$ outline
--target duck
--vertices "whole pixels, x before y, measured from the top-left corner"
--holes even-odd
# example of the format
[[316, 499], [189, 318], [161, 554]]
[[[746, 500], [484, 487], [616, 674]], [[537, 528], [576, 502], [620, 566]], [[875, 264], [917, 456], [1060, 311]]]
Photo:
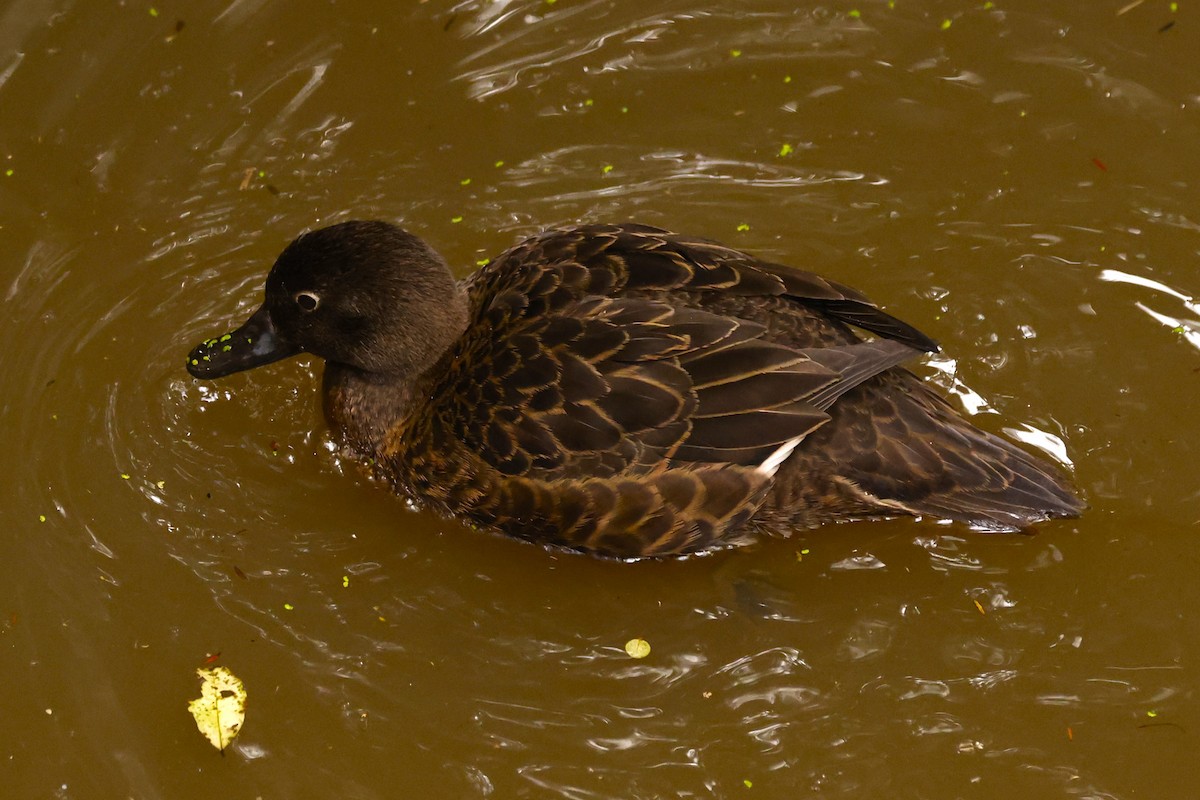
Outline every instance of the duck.
[[940, 348], [933, 339], [841, 283], [711, 241], [636, 223], [575, 225], [547, 230], [517, 243], [461, 281], [431, 245], [391, 221], [353, 220], [313, 230], [287, 244], [266, 277], [263, 303], [240, 328], [194, 346], [185, 364], [191, 376], [208, 381], [307, 352], [323, 360], [323, 409], [332, 436], [396, 493], [467, 526], [567, 550], [627, 560], [696, 554], [836, 522], [903, 516], [933, 518], [992, 532], [1019, 532], [1047, 519], [1078, 516], [1085, 505], [1056, 466], [971, 423], [903, 364]]

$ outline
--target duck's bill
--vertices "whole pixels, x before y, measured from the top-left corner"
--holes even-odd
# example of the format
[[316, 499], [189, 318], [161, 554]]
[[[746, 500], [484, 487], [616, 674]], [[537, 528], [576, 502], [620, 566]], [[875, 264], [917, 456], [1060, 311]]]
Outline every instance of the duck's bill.
[[246, 323], [235, 331], [203, 342], [194, 348], [188, 356], [187, 369], [193, 377], [208, 379], [217, 378], [293, 356], [300, 352], [300, 348], [281, 339], [265, 307], [261, 307]]

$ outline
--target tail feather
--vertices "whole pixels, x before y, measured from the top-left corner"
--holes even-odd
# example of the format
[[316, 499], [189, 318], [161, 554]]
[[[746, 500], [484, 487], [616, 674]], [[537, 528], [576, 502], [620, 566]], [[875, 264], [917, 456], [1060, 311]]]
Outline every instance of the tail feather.
[[858, 389], [831, 409], [832, 422], [810, 434], [803, 447], [807, 454], [825, 451], [838, 461], [833, 467], [869, 511], [899, 511], [960, 521], [981, 530], [1014, 531], [1049, 518], [1077, 516], [1085, 507], [1056, 466], [995, 435], [975, 427], [956, 413], [947, 402], [905, 370], [896, 370]]
[[1002, 439], [986, 432], [975, 430], [969, 438], [976, 440], [972, 455], [992, 467], [993, 480], [976, 484], [958, 479], [942, 490], [905, 504], [916, 514], [927, 514], [959, 521], [984, 530], [1001, 531], [1018, 530], [1049, 518], [1077, 516], [1085, 507], [1054, 467]]

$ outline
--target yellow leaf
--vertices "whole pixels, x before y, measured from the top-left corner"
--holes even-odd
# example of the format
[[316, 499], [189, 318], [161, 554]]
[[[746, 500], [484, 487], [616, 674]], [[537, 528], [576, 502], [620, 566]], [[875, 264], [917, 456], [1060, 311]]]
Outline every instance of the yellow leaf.
[[624, 649], [629, 656], [636, 659], [644, 658], [650, 654], [651, 649], [650, 645], [646, 640], [639, 638], [635, 638], [626, 642]]
[[200, 731], [216, 749], [223, 751], [239, 733], [245, 718], [246, 692], [243, 683], [227, 667], [219, 666], [211, 669], [197, 669], [197, 674], [202, 678], [201, 697], [190, 701], [188, 707]]

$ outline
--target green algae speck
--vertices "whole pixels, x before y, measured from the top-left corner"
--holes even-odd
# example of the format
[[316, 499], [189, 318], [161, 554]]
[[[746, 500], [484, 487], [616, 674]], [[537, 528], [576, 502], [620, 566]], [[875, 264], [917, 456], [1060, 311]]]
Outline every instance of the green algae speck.
[[628, 640], [625, 644], [624, 648], [627, 654], [632, 658], [639, 659], [647, 657], [651, 651], [651, 645], [644, 639], [639, 637]]

